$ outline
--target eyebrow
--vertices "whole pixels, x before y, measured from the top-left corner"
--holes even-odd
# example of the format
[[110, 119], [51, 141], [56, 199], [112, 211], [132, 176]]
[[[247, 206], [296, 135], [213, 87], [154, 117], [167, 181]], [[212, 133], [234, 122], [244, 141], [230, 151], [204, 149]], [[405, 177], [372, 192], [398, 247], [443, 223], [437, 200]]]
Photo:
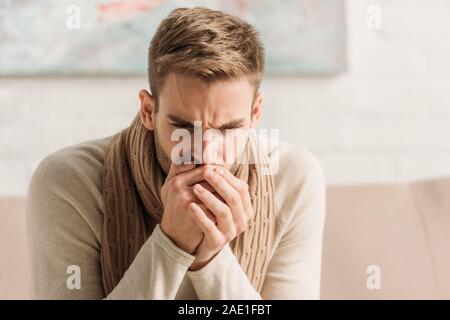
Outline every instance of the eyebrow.
[[[174, 115], [169, 114], [167, 117], [170, 120], [178, 124], [179, 125], [189, 127], [194, 127], [194, 123], [190, 121], [186, 120]], [[241, 125], [246, 120], [244, 118], [232, 120], [220, 126], [219, 130], [224, 129], [237, 127]]]

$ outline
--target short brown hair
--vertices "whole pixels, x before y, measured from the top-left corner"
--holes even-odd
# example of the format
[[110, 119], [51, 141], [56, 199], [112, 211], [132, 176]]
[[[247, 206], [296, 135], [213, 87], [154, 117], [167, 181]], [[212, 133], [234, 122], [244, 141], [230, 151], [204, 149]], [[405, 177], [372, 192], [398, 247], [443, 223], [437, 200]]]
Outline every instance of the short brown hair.
[[259, 34], [252, 25], [237, 17], [218, 11], [202, 7], [194, 8], [179, 8], [172, 11], [160, 24], [150, 43], [148, 58], [148, 72], [150, 88], [158, 106], [158, 95], [162, 89], [166, 75], [170, 72], [174, 72], [196, 76], [207, 82], [218, 80], [238, 79], [244, 76], [248, 76], [250, 81], [255, 85], [255, 93], [259, 88], [264, 72], [264, 49]]

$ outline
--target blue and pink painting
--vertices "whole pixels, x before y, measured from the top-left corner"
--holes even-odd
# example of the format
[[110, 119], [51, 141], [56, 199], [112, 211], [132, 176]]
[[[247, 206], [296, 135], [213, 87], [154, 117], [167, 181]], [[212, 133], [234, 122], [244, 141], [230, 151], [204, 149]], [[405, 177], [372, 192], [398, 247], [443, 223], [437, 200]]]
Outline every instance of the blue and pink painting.
[[220, 10], [242, 17], [252, 24], [260, 31], [266, 50], [266, 73], [272, 75], [301, 75], [305, 74], [320, 75], [335, 74], [346, 69], [346, 60], [345, 0], [190, 0], [186, 1], [162, 0], [0, 0], [0, 76], [71, 76], [75, 75], [92, 76], [145, 75], [147, 68], [147, 51], [150, 40], [161, 20], [172, 10], [178, 7], [202, 6]]

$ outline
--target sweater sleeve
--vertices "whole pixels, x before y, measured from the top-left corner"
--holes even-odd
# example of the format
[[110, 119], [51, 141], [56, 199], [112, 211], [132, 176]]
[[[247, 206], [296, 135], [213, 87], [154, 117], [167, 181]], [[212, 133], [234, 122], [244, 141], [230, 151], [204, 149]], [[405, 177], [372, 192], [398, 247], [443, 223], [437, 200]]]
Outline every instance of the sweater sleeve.
[[[40, 164], [33, 175], [27, 199], [27, 225], [33, 283], [32, 298], [41, 299], [174, 299], [182, 281], [195, 257], [178, 248], [162, 231], [158, 225], [140, 250], [121, 280], [111, 293], [105, 297], [103, 289], [100, 259], [100, 238], [91, 226], [92, 222], [83, 215], [84, 206], [88, 203], [94, 203], [87, 196], [90, 192], [83, 193], [85, 189], [89, 189], [90, 185], [80, 185], [80, 174], [75, 174], [69, 163], [55, 156], [49, 156]], [[92, 210], [96, 210], [95, 204], [87, 206]]]
[[285, 170], [281, 171], [276, 179], [278, 187], [276, 200], [278, 215], [276, 227], [278, 232], [282, 234], [269, 264], [261, 294], [254, 289], [229, 246], [225, 246], [208, 264], [201, 269], [187, 273], [195, 289], [199, 299], [247, 299], [251, 300], [266, 299], [318, 299], [320, 292], [321, 258], [322, 250], [322, 238], [325, 215], [325, 186], [324, 179], [320, 165], [311, 153], [303, 149], [294, 149], [281, 159], [280, 167], [293, 169], [289, 172]]
[[210, 262], [201, 269], [194, 271], [188, 271], [187, 274], [193, 285], [197, 295], [200, 300], [235, 300], [239, 299], [246, 300], [261, 300], [260, 296], [248, 279], [246, 274], [241, 267], [236, 257], [233, 253], [229, 245], [224, 246]]

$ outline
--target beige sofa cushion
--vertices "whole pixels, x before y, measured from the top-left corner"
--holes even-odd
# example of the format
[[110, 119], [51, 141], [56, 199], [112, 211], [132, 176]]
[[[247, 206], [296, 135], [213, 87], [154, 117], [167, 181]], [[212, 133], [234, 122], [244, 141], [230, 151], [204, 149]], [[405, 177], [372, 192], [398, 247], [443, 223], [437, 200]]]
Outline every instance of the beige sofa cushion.
[[[328, 187], [327, 206], [327, 220], [325, 225], [321, 298], [327, 299], [420, 299], [449, 298], [449, 257], [450, 203], [446, 195], [450, 190], [450, 179], [446, 179], [405, 185], [387, 185], [336, 187]], [[366, 280], [371, 276], [365, 272], [370, 265], [380, 266], [381, 289], [368, 289]]]
[[412, 185], [412, 190], [415, 197], [417, 206], [422, 214], [424, 229], [426, 233], [430, 247], [430, 256], [434, 263], [434, 268], [439, 296], [445, 299], [450, 299], [450, 179], [443, 179], [441, 180], [431, 181]]
[[25, 200], [21, 198], [2, 198], [0, 201], [0, 260], [0, 299], [28, 299], [30, 296], [30, 280], [29, 263], [28, 258], [25, 219]]

